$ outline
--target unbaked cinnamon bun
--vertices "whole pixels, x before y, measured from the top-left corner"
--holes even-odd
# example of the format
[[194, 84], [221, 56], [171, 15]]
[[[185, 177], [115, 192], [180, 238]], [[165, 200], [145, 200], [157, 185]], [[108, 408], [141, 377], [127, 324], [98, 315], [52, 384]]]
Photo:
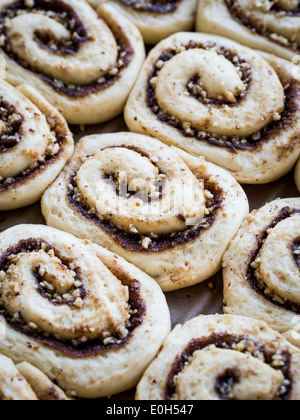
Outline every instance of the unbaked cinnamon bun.
[[253, 317], [266, 322], [274, 329], [285, 335], [289, 339], [299, 346], [300, 342], [299, 328], [300, 320], [300, 295], [299, 291], [300, 277], [300, 198], [277, 200], [250, 214], [245, 220], [240, 230], [230, 245], [224, 257], [224, 313]]
[[22, 85], [15, 89], [5, 81], [0, 80], [0, 207], [0, 211], [16, 209], [37, 202], [45, 190], [56, 178], [72, 155], [74, 146], [73, 137], [66, 122], [60, 113], [54, 108], [33, 88], [27, 85]]
[[242, 400], [300, 400], [300, 351], [281, 336], [269, 328], [265, 323], [256, 321], [249, 318], [217, 315], [219, 316], [201, 316], [188, 322], [183, 326], [178, 325], [165, 341], [162, 351], [147, 370], [138, 386], [136, 400]]
[[0, 5], [0, 45], [7, 62], [7, 80], [13, 84], [28, 83], [40, 91], [46, 99], [62, 113], [69, 123], [78, 124], [94, 124], [109, 120], [121, 113], [144, 59], [144, 47], [142, 38], [136, 27], [114, 8], [107, 4], [100, 7], [98, 15], [86, 1], [82, 0], [29, 0], [1, 0]]
[[[193, 30], [197, 8], [197, 0], [110, 0], [109, 3], [128, 18], [138, 27], [142, 34], [144, 39], [147, 44], [155, 44], [165, 38], [179, 31], [186, 31]], [[88, 0], [92, 6], [97, 7], [106, 0]]]
[[293, 65], [289, 62], [266, 54], [262, 57], [259, 53], [225, 38], [203, 34], [179, 33], [163, 41], [152, 50], [147, 59], [125, 109], [125, 117], [127, 124], [132, 131], [151, 135], [170, 145], [174, 145], [194, 155], [204, 156], [210, 161], [230, 171], [239, 182], [255, 184], [274, 181], [290, 171], [298, 160], [300, 149], [299, 135], [300, 123], [300, 85]]
[[[51, 380], [74, 397], [93, 398], [111, 395], [134, 387], [146, 368], [156, 355], [170, 328], [170, 317], [165, 298], [154, 280], [121, 258], [87, 240], [82, 241], [68, 234], [46, 226], [20, 225], [12, 228], [0, 234], [0, 319], [5, 327], [5, 333], [0, 342], [0, 352], [12, 358], [15, 363], [27, 362], [39, 369]], [[24, 369], [22, 375], [27, 376]]]
[[42, 200], [42, 210], [48, 225], [70, 232], [81, 238], [88, 238], [123, 257], [147, 273], [157, 281], [164, 291], [170, 291], [194, 285], [208, 279], [219, 270], [222, 257], [229, 243], [249, 210], [247, 197], [237, 182], [224, 170], [206, 162], [203, 158], [196, 158], [176, 148], [167, 146], [153, 138], [130, 133], [112, 133], [81, 138], [71, 161], [54, 184], [45, 193]]
[[296, 56], [300, 54], [300, 8], [298, 0], [199, 0], [199, 5], [197, 23], [197, 30], [200, 32], [207, 32], [225, 36], [250, 47], [271, 53], [291, 61]]
[[295, 179], [297, 186], [300, 192], [300, 161], [299, 161], [296, 167], [295, 174]]

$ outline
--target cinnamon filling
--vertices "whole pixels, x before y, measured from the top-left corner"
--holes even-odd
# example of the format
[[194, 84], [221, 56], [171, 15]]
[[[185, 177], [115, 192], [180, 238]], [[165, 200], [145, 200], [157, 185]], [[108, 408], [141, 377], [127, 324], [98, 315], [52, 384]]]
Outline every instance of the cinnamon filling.
[[[289, 301], [288, 300], [283, 304], [273, 298], [265, 293], [267, 286], [260, 283], [257, 279], [255, 275], [255, 269], [252, 265], [256, 260], [268, 235], [268, 231], [275, 228], [279, 223], [296, 214], [300, 214], [300, 210], [284, 207], [280, 212], [277, 217], [273, 220], [271, 224], [265, 228], [259, 237], [259, 245], [256, 250], [252, 252], [246, 275], [248, 283], [252, 289], [258, 294], [271, 303], [283, 309], [294, 312], [299, 315], [300, 313], [300, 305]], [[296, 240], [291, 246], [294, 252], [299, 246], [299, 240]], [[299, 268], [299, 254], [294, 254], [295, 261]]]
[[[295, 116], [299, 109], [297, 101], [300, 91], [298, 84], [294, 81], [285, 87], [285, 107], [279, 119], [272, 122], [256, 133], [248, 137], [231, 136], [218, 136], [204, 131], [199, 131], [191, 126], [186, 127], [184, 122], [160, 108], [157, 100], [155, 86], [150, 82], [157, 77], [163, 65], [183, 50], [197, 49], [197, 48], [209, 50], [217, 48], [215, 43], [205, 44], [198, 44], [194, 42], [190, 42], [187, 46], [180, 46], [179, 50], [174, 47], [164, 51], [153, 66], [153, 70], [149, 76], [147, 84], [147, 95], [146, 97], [147, 105], [159, 120], [178, 130], [184, 137], [196, 139], [200, 141], [204, 141], [211, 145], [228, 148], [233, 152], [241, 150], [255, 150], [261, 147], [263, 143], [269, 141], [278, 133], [288, 128], [295, 121]], [[246, 61], [242, 59], [233, 51], [220, 47], [217, 52], [222, 55], [236, 66], [239, 66], [242, 75], [242, 79], [248, 89], [237, 98], [237, 103], [225, 104], [230, 107], [238, 106], [247, 94], [252, 79], [251, 72], [251, 66]], [[191, 97], [193, 97], [206, 105], [219, 107], [224, 105], [224, 102], [213, 100], [201, 95], [201, 90], [198, 85], [199, 75], [194, 75], [187, 85], [187, 89]], [[291, 149], [296, 140], [294, 137], [290, 139]]]
[[[273, 42], [297, 52], [299, 48], [299, 46], [296, 41], [292, 41], [280, 35], [275, 34], [267, 30], [267, 29], [263, 22], [255, 28], [250, 20], [246, 17], [242, 7], [232, 0], [225, 0], [225, 3], [230, 14], [237, 22], [248, 29], [252, 32], [264, 37]], [[274, 19], [286, 16], [291, 17], [295, 17], [300, 16], [300, 6], [290, 12], [281, 8], [277, 4], [273, 4], [269, 12], [267, 13], [271, 13], [274, 15]]]
[[[127, 323], [128, 335], [124, 338], [112, 337], [110, 344], [106, 344], [101, 340], [95, 340], [82, 343], [78, 342], [74, 343], [74, 340], [64, 342], [57, 339], [53, 336], [39, 332], [23, 321], [20, 314], [16, 319], [6, 312], [4, 307], [0, 305], [0, 315], [3, 316], [8, 325], [15, 330], [42, 344], [50, 347], [61, 352], [66, 355], [77, 358], [84, 358], [101, 354], [105, 352], [123, 347], [129, 342], [134, 333], [135, 329], [142, 324], [146, 311], [146, 305], [141, 296], [140, 284], [137, 280], [133, 281], [127, 274], [116, 266], [110, 269], [111, 273], [118, 278], [123, 285], [128, 287], [129, 293], [129, 298], [130, 316]], [[60, 259], [67, 270], [73, 262], [64, 256], [57, 250], [41, 239], [36, 239], [30, 238], [21, 242], [7, 250], [0, 258], [0, 271], [6, 272], [9, 266], [9, 257], [21, 253], [27, 253], [39, 251], [40, 249], [52, 251]], [[35, 276], [39, 285], [38, 291], [44, 297], [50, 300], [54, 305], [61, 304], [73, 305], [73, 302], [66, 300], [59, 303], [55, 296], [49, 296], [49, 290], [39, 284], [42, 280], [41, 276]], [[87, 293], [83, 285], [81, 278], [80, 267], [75, 267], [76, 278], [81, 284], [79, 288], [83, 300]], [[29, 348], [33, 347], [28, 343]]]
[[291, 11], [287, 11], [279, 7], [278, 4], [274, 4], [271, 9], [271, 11], [274, 11], [276, 13], [280, 13], [281, 15], [292, 16], [300, 16], [300, 4], [298, 4], [298, 7]]
[[[290, 369], [291, 361], [291, 356], [289, 352], [285, 351], [281, 353], [282, 366], [276, 368], [274, 362], [278, 356], [275, 350], [273, 351], [267, 349], [265, 345], [258, 342], [255, 342], [248, 338], [236, 336], [228, 334], [218, 334], [214, 333], [210, 336], [191, 340], [190, 342], [181, 354], [177, 356], [170, 370], [164, 389], [164, 400], [171, 400], [176, 392], [175, 378], [180, 374], [193, 356], [195, 352], [203, 350], [210, 346], [214, 346], [219, 349], [228, 349], [245, 353], [249, 352], [253, 356], [264, 360], [264, 362], [276, 369], [280, 369], [289, 385], [281, 387], [278, 394], [278, 400], [288, 400], [292, 387], [292, 381]], [[239, 372], [232, 370], [225, 369], [224, 375], [216, 380], [215, 388], [217, 393], [221, 399], [229, 399], [229, 393], [234, 384], [239, 382]]]
[[3, 124], [2, 123], [3, 128], [0, 137], [0, 153], [3, 153], [10, 149], [14, 147], [21, 141], [22, 133], [22, 124], [24, 120], [22, 115], [18, 114], [14, 106], [10, 104], [2, 98], [0, 98], [0, 120]]
[[74, 98], [81, 98], [91, 94], [97, 93], [110, 87], [120, 79], [122, 72], [128, 67], [132, 60], [134, 55], [134, 51], [125, 33], [119, 28], [120, 32], [114, 34], [119, 49], [118, 58], [116, 64], [102, 79], [83, 86], [68, 84], [31, 69], [27, 62], [19, 59], [17, 55], [13, 53], [9, 40], [6, 35], [5, 25], [5, 21], [13, 18], [23, 11], [25, 13], [43, 12], [51, 18], [56, 20], [61, 23], [69, 30], [72, 35], [70, 40], [64, 41], [58, 44], [52, 34], [42, 30], [39, 31], [34, 34], [36, 42], [42, 47], [54, 54], [66, 55], [71, 54], [75, 54], [84, 43], [89, 41], [89, 37], [84, 24], [79, 18], [73, 9], [66, 3], [60, 0], [54, 0], [50, 2], [46, 0], [35, 0], [33, 7], [28, 7], [25, 0], [19, 0], [0, 10], [0, 35], [3, 39], [2, 48], [9, 58], [25, 69], [31, 71], [52, 87], [56, 91], [67, 96]]
[[176, 11], [178, 7], [181, 0], [153, 0], [149, 1], [143, 0], [119, 0], [120, 3], [128, 7], [130, 7], [137, 11], [141, 12], [156, 13], [163, 14], [170, 13]]
[[48, 154], [42, 157], [37, 161], [29, 168], [18, 176], [11, 178], [7, 178], [0, 181], [0, 193], [8, 190], [12, 188], [17, 188], [24, 184], [30, 180], [33, 179], [46, 170], [47, 167], [52, 165], [60, 156], [64, 152], [66, 139], [67, 135], [65, 129], [56, 122], [55, 126], [51, 127], [54, 133], [54, 135], [57, 141], [56, 143], [59, 147], [58, 152], [53, 154]]

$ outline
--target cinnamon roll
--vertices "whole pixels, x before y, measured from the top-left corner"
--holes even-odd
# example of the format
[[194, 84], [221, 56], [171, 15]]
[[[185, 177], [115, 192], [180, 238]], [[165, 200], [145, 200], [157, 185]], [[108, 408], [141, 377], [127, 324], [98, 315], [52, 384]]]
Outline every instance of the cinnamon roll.
[[33, 366], [28, 363], [22, 363], [16, 366], [11, 359], [0, 354], [0, 400], [27, 400], [31, 401], [40, 400], [44, 401], [55, 400], [60, 401], [69, 399], [62, 390], [52, 383], [43, 373]]
[[153, 138], [130, 133], [116, 133], [85, 137], [78, 144], [71, 162], [53, 185], [47, 190], [42, 200], [42, 211], [48, 225], [68, 231], [81, 238], [88, 238], [123, 257], [153, 277], [165, 291], [175, 290], [196, 284], [207, 279], [219, 270], [222, 257], [229, 243], [237, 231], [243, 219], [248, 212], [248, 200], [241, 187], [226, 171], [173, 147], [167, 146]]
[[[193, 30], [197, 8], [197, 0], [112, 0], [108, 2], [113, 5], [118, 11], [122, 13], [138, 27], [142, 34], [147, 44], [155, 44], [176, 32]], [[97, 7], [106, 0], [87, 0], [91, 5]]]
[[300, 300], [299, 296], [300, 272], [300, 198], [275, 201], [252, 213], [246, 218], [240, 230], [230, 245], [224, 257], [224, 299], [225, 305], [224, 310], [226, 314], [242, 315], [260, 319], [266, 322], [274, 329], [284, 334], [294, 342], [298, 339], [300, 346], [300, 337], [298, 333], [298, 327], [300, 323]]
[[16, 209], [37, 202], [45, 190], [55, 179], [61, 171], [72, 154], [74, 146], [73, 137], [66, 122], [60, 113], [55, 109], [33, 88], [27, 85], [22, 85], [17, 89], [0, 79], [0, 113], [1, 117], [0, 130], [0, 211]]
[[194, 155], [204, 156], [210, 161], [230, 171], [237, 180], [243, 183], [265, 183], [273, 181], [290, 171], [298, 159], [300, 147], [299, 138], [300, 118], [300, 82], [293, 78], [295, 68], [290, 62], [267, 55], [264, 56], [225, 38], [203, 34], [181, 33], [164, 40], [152, 50], [127, 103], [125, 114], [127, 124], [132, 131], [148, 134], [157, 137], [165, 143], [175, 145]]
[[296, 167], [295, 176], [296, 183], [299, 190], [300, 192], [300, 159]]
[[294, 56], [299, 55], [300, 51], [300, 8], [298, 0], [264, 0], [260, 1], [254, 0], [200, 0], [199, 5], [197, 23], [197, 31], [202, 32], [214, 33], [230, 38], [250, 47], [271, 53], [288, 60], [292, 60]]
[[99, 8], [99, 16], [85, 0], [29, 0], [2, 0], [0, 4], [0, 44], [7, 61], [8, 81], [13, 84], [27, 83], [33, 86], [43, 94], [46, 99], [62, 113], [69, 123], [78, 124], [95, 124], [111, 119], [121, 113], [144, 59], [144, 46], [142, 38], [136, 27], [114, 8], [106, 4]]
[[177, 326], [164, 343], [162, 351], [147, 370], [138, 386], [136, 398], [140, 400], [300, 400], [300, 351], [262, 322], [255, 321], [249, 318], [219, 315], [221, 316], [200, 316], [190, 321], [183, 326]]
[[[5, 339], [0, 341], [0, 352], [13, 359], [15, 363], [25, 362], [33, 364], [64, 390], [77, 397], [92, 398], [111, 395], [134, 387], [146, 368], [155, 356], [170, 329], [170, 317], [165, 298], [156, 283], [148, 276], [119, 257], [87, 240], [82, 241], [68, 234], [46, 226], [19, 225], [0, 234], [0, 315], [6, 327]], [[27, 377], [26, 371], [22, 369], [23, 374]]]

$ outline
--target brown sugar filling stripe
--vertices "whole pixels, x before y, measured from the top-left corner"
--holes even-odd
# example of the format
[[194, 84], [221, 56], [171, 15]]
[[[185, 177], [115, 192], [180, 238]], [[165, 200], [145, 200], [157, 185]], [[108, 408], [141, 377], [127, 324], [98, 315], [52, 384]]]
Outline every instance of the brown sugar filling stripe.
[[37, 161], [31, 169], [31, 167], [18, 176], [0, 181], [0, 193], [7, 191], [13, 188], [18, 188], [37, 177], [46, 170], [48, 166], [50, 166], [56, 162], [64, 152], [66, 147], [67, 134], [65, 129], [58, 124], [57, 123], [53, 129], [55, 137], [58, 142], [54, 143], [59, 145], [59, 151], [55, 154], [48, 154], [44, 156], [42, 161]]
[[[218, 334], [214, 333], [210, 336], [191, 340], [181, 354], [177, 356], [169, 372], [164, 389], [164, 400], [171, 400], [176, 392], [175, 378], [181, 373], [186, 365], [193, 356], [195, 352], [203, 350], [212, 345], [219, 349], [229, 349], [237, 352], [236, 347], [239, 343], [244, 343], [243, 353], [250, 352], [255, 358], [255, 354], [259, 354], [263, 356], [267, 364], [271, 366], [275, 359], [276, 355], [276, 350], [272, 351], [267, 349], [265, 345], [260, 343], [255, 342], [248, 338], [227, 334]], [[289, 400], [292, 387], [292, 378], [290, 370], [291, 366], [291, 354], [286, 350], [281, 354], [284, 366], [280, 368], [286, 380], [289, 381], [289, 385], [282, 387], [278, 396], [278, 400]], [[239, 371], [229, 370], [224, 368], [224, 375], [216, 379], [215, 389], [220, 399], [226, 400], [230, 398], [223, 390], [225, 384], [233, 386], [235, 382], [239, 380]]]
[[[265, 290], [266, 290], [268, 286], [262, 287], [261, 286], [255, 276], [255, 268], [252, 267], [260, 252], [264, 243], [268, 236], [268, 231], [275, 228], [279, 223], [283, 221], [296, 214], [300, 214], [300, 209], [292, 209], [288, 207], [284, 207], [280, 212], [276, 218], [265, 228], [259, 236], [259, 244], [257, 248], [252, 251], [250, 261], [247, 269], [246, 276], [247, 281], [251, 289], [268, 301], [273, 304], [283, 309], [294, 312], [297, 314], [300, 314], [300, 305], [289, 301], [287, 301], [283, 304], [277, 301], [273, 298], [265, 294]], [[299, 245], [299, 238], [290, 246], [293, 248]], [[295, 261], [299, 268], [299, 258], [296, 259], [296, 255], [294, 254]]]
[[[69, 178], [69, 189], [67, 195], [67, 200], [74, 210], [87, 220], [92, 222], [113, 237], [114, 241], [118, 243], [122, 247], [127, 250], [134, 252], [148, 252], [157, 253], [182, 245], [186, 244], [198, 238], [201, 234], [203, 232], [211, 227], [222, 208], [224, 197], [224, 193], [216, 184], [211, 182], [207, 177], [203, 176], [205, 183], [205, 188], [213, 194], [213, 198], [211, 200], [211, 205], [214, 209], [212, 213], [206, 217], [204, 219], [203, 223], [194, 227], [188, 229], [182, 232], [173, 233], [169, 235], [160, 236], [152, 239], [148, 249], [143, 248], [141, 235], [128, 233], [121, 230], [116, 227], [112, 226], [109, 220], [101, 220], [97, 215], [92, 213], [87, 203], [78, 200], [74, 194], [74, 190], [78, 187], [75, 180], [76, 176], [76, 173]], [[140, 149], [135, 148], [136, 151]]]
[[[251, 136], [242, 138], [238, 136], [219, 136], [208, 133], [204, 129], [200, 131], [192, 127], [184, 128], [184, 122], [165, 111], [160, 107], [156, 97], [156, 90], [151, 80], [157, 77], [162, 67], [162, 63], [165, 63], [182, 51], [176, 51], [176, 48], [170, 48], [162, 53], [154, 65], [147, 82], [147, 93], [146, 98], [147, 106], [156, 117], [162, 122], [178, 130], [184, 137], [196, 139], [200, 141], [204, 141], [212, 145], [227, 148], [234, 152], [241, 150], [247, 150], [254, 151], [260, 148], [266, 142], [270, 141], [277, 133], [290, 127], [290, 125], [294, 120], [299, 108], [297, 103], [300, 93], [300, 89], [297, 82], [293, 81], [285, 88], [285, 108], [281, 115], [280, 120], [272, 122], [261, 130]], [[234, 52], [220, 46], [219, 52], [236, 65], [233, 61], [236, 56], [243, 75], [242, 78], [248, 89], [240, 96], [235, 104], [225, 104], [231, 107], [238, 106], [244, 99], [251, 84], [252, 77], [251, 72], [251, 65], [241, 58]], [[187, 89], [192, 97], [199, 101], [210, 106], [221, 107], [224, 103], [208, 99], [204, 99], [194, 91], [199, 75], [194, 75], [187, 85]], [[200, 48], [201, 49], [214, 49], [217, 45], [214, 43], [202, 44], [191, 42], [187, 46], [181, 46], [187, 50]], [[290, 140], [292, 149], [295, 140], [294, 138]]]
[[[290, 41], [286, 38], [283, 37], [278, 34], [278, 37], [274, 37], [274, 33], [271, 32], [266, 29], [265, 25], [262, 24], [258, 27], [254, 27], [249, 19], [243, 14], [243, 10], [235, 1], [231, 0], [224, 0], [227, 7], [229, 13], [233, 18], [237, 22], [248, 29], [252, 32], [257, 34], [267, 39], [291, 50], [296, 52], [299, 50], [299, 46], [296, 41]], [[266, 13], [272, 13], [275, 20], [278, 14], [280, 18], [281, 17], [285, 16], [292, 17], [300, 17], [300, 5], [296, 9], [292, 11], [287, 11], [281, 8], [277, 5], [273, 5], [271, 9]]]
[[[115, 341], [105, 346], [102, 340], [95, 340], [84, 343], [79, 343], [76, 345], [71, 341], [64, 342], [46, 334], [41, 333], [36, 331], [26, 324], [20, 317], [18, 322], [9, 315], [4, 307], [0, 305], [0, 316], [3, 316], [8, 325], [15, 330], [25, 335], [30, 339], [59, 351], [68, 356], [76, 358], [86, 358], [91, 356], [95, 356], [124, 347], [130, 340], [133, 336], [136, 328], [143, 323], [147, 308], [141, 296], [141, 288], [139, 282], [130, 278], [127, 273], [123, 272], [121, 268], [117, 268], [117, 262], [114, 267], [109, 269], [115, 277], [119, 279], [123, 286], [127, 286], [129, 291], [129, 297], [130, 317], [127, 324], [128, 333], [126, 337], [122, 339], [115, 337]], [[14, 246], [10, 248], [0, 256], [0, 271], [6, 272], [9, 266], [9, 257], [21, 253], [26, 253], [35, 252], [43, 249], [47, 251], [52, 250], [57, 257], [60, 258], [64, 266], [68, 267], [73, 262], [53, 247], [42, 239], [30, 238], [20, 242]], [[48, 296], [49, 292], [39, 285], [38, 291], [44, 297], [51, 301], [55, 305], [59, 305], [63, 304], [74, 305], [70, 301], [57, 302], [53, 296]], [[75, 272], [78, 280], [82, 282], [80, 267], [76, 267]], [[80, 290], [83, 300], [87, 293], [82, 283]], [[38, 283], [42, 280], [33, 272]], [[27, 347], [32, 348], [32, 346], [29, 342]]]
[[[66, 3], [60, 0], [53, 0], [50, 2], [46, 0], [35, 0], [35, 7], [27, 7], [24, 0], [19, 0], [0, 10], [0, 36], [4, 36], [4, 41], [1, 47], [10, 59], [16, 62], [16, 64], [33, 73], [45, 82], [49, 84], [54, 90], [60, 93], [73, 98], [80, 98], [103, 91], [116, 83], [122, 77], [122, 73], [130, 64], [134, 56], [134, 50], [125, 34], [119, 26], [119, 34], [112, 31], [119, 49], [116, 65], [108, 71], [101, 81], [96, 81], [87, 85], [77, 85], [67, 84], [57, 79], [53, 79], [42, 73], [33, 71], [27, 63], [19, 59], [17, 55], [13, 53], [9, 40], [6, 35], [5, 27], [4, 23], [6, 19], [11, 19], [15, 17], [19, 11], [29, 12], [40, 11], [47, 13], [51, 13], [51, 17], [58, 20], [61, 23], [73, 34], [71, 44], [62, 42], [59, 46], [51, 36], [51, 34], [45, 34], [45, 31], [35, 33], [35, 39], [43, 49], [44, 48], [54, 54], [67, 55], [76, 54], [82, 44], [89, 41], [87, 30], [73, 9]], [[54, 42], [56, 49], [51, 48]]]
[[143, 12], [163, 14], [171, 13], [177, 11], [179, 4], [184, 0], [152, 0], [148, 2], [136, 0], [117, 0], [122, 4], [128, 7], [130, 7], [139, 12]]
[[24, 119], [22, 115], [17, 112], [15, 107], [8, 103], [4, 98], [0, 98], [0, 120], [4, 123], [4, 128], [0, 136], [0, 153], [3, 153], [11, 149], [17, 145], [21, 140], [23, 133], [22, 126]]

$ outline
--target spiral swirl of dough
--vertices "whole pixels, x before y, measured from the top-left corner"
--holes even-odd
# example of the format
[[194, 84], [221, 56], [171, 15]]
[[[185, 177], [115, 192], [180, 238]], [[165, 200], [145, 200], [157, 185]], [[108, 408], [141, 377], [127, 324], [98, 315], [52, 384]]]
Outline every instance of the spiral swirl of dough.
[[[146, 44], [155, 44], [174, 33], [182, 31], [189, 31], [193, 29], [195, 21], [195, 14], [197, 7], [197, 0], [123, 0], [110, 0], [109, 3], [128, 18], [138, 27], [142, 34]], [[93, 7], [97, 7], [106, 0], [88, 0]]]
[[24, 362], [16, 366], [11, 359], [0, 354], [0, 400], [19, 401], [45, 400], [58, 401], [69, 400], [65, 393], [48, 379], [43, 373], [33, 366], [28, 363]]
[[[75, 180], [84, 200], [90, 208], [96, 208], [105, 219], [109, 218], [116, 227], [129, 233], [136, 230], [141, 235], [153, 234], [158, 235], [181, 231], [185, 230], [187, 225], [200, 223], [204, 215], [204, 195], [203, 186], [188, 169], [181, 165], [178, 158], [174, 157], [161, 156], [155, 162], [136, 151], [120, 147], [104, 149], [85, 161], [78, 171]], [[108, 183], [106, 177], [107, 173], [118, 182], [118, 189], [114, 182]], [[128, 196], [128, 191], [133, 191], [141, 194]], [[116, 200], [120, 201], [119, 205], [115, 206]], [[122, 192], [123, 187], [127, 190]], [[184, 192], [184, 199], [181, 198]]]
[[3, 80], [0, 80], [0, 98], [1, 106], [0, 111], [2, 119], [0, 126], [0, 210], [7, 210], [14, 209], [31, 204], [40, 199], [43, 192], [55, 179], [73, 152], [73, 140], [72, 135], [64, 119], [53, 107], [49, 105], [39, 93], [27, 85], [21, 85], [18, 90], [14, 88]]
[[300, 48], [300, 9], [298, 0], [265, 0], [261, 1], [251, 0], [201, 0], [199, 4], [197, 24], [197, 30], [200, 32], [206, 32], [218, 34], [232, 39], [250, 47], [268, 52], [291, 61], [295, 55], [299, 54]]
[[0, 19], [1, 47], [7, 59], [8, 80], [13, 84], [27, 82], [36, 88], [56, 107], [60, 110], [69, 122], [77, 124], [99, 123], [114, 117], [121, 112], [130, 90], [135, 80], [144, 57], [144, 49], [140, 34], [130, 22], [107, 4], [100, 8], [100, 17], [84, 0], [71, 0], [67, 2], [60, 0], [49, 2], [45, 0], [11, 2], [3, 0], [0, 4]]
[[136, 399], [141, 400], [288, 400], [299, 400], [300, 390], [299, 374], [300, 364], [300, 351], [262, 322], [254, 321], [248, 317], [221, 316], [201, 316], [188, 322], [183, 326], [177, 326], [167, 339], [161, 352], [156, 359], [150, 366], [138, 386]]
[[225, 306], [224, 311], [229, 314], [243, 315], [263, 320], [273, 328], [284, 334], [294, 342], [298, 339], [298, 327], [300, 316], [300, 199], [286, 199], [272, 202], [261, 209], [250, 214], [245, 220], [239, 232], [233, 241], [224, 257], [224, 274]]
[[[291, 63], [262, 56], [254, 51], [226, 39], [210, 35], [181, 33], [173, 36], [162, 42], [151, 51], [125, 109], [125, 120], [132, 131], [149, 134], [169, 144], [173, 144], [193, 154], [205, 156], [208, 160], [230, 171], [239, 181], [247, 183], [262, 183], [274, 180], [290, 170], [295, 164], [299, 151], [298, 133], [299, 129], [299, 108], [300, 98], [299, 83], [292, 79]], [[289, 152], [282, 152], [286, 146]]]
[[153, 138], [130, 133], [115, 133], [87, 137], [80, 140], [71, 162], [52, 187], [47, 190], [42, 200], [42, 210], [48, 225], [65, 230], [79, 237], [86, 237], [120, 255], [143, 270], [155, 279], [165, 291], [175, 290], [204, 281], [214, 274], [220, 267], [220, 262], [228, 244], [239, 227], [243, 217], [248, 213], [248, 204], [246, 196], [235, 180], [226, 172], [218, 168], [175, 148], [171, 148]]
[[[169, 313], [164, 297], [153, 280], [118, 257], [87, 241], [82, 241], [70, 235], [45, 226], [20, 225], [0, 234], [0, 305], [1, 315], [6, 327], [6, 338], [0, 341], [1, 352], [10, 357], [17, 363], [25, 361], [33, 364], [64, 389], [83, 397], [96, 397], [128, 389], [134, 385], [145, 368], [153, 358], [170, 328]], [[144, 348], [144, 340], [152, 343], [146, 351]], [[128, 367], [124, 369], [124, 360]], [[11, 343], [18, 343], [12, 347]]]

